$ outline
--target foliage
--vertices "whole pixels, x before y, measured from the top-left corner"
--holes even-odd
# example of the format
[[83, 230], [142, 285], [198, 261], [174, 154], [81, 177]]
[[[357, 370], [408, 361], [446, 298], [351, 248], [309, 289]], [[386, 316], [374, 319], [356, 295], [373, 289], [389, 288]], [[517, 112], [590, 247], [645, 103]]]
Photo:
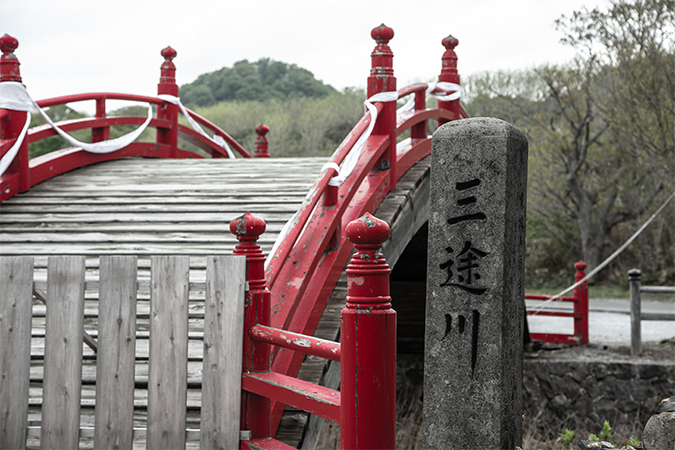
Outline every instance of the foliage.
[[[565, 34], [564, 41], [579, 50], [578, 58], [568, 64], [521, 71], [478, 74], [465, 80], [465, 106], [471, 115], [498, 117], [515, 124], [527, 134], [530, 144], [528, 187], [528, 253], [526, 280], [536, 282], [561, 267], [561, 255], [567, 265], [582, 257], [592, 270], [606, 255], [609, 247], [616, 248], [635, 231], [654, 209], [675, 187], [675, 75], [675, 34], [672, 20], [675, 15], [675, 2], [666, 0], [613, 1], [607, 12], [582, 10], [558, 21], [558, 26]], [[667, 210], [621, 258], [604, 273], [624, 279], [628, 264], [648, 269], [660, 283], [673, 279], [675, 247], [674, 212]], [[571, 238], [577, 241], [573, 245], [566, 241]]]
[[224, 67], [217, 71], [200, 75], [194, 82], [181, 86], [180, 95], [184, 104], [190, 108], [211, 106], [223, 101], [264, 101], [270, 99], [289, 99], [302, 97], [321, 98], [336, 93], [335, 89], [314, 78], [311, 72], [294, 64], [288, 64], [266, 58], [262, 58], [252, 64], [246, 60], [236, 62], [232, 68]]
[[[28, 145], [30, 158], [40, 156], [70, 146], [64, 139], [59, 136], [53, 136]], [[45, 111], [52, 121], [57, 122], [78, 119], [86, 117], [83, 113], [77, 111], [71, 108], [67, 105], [59, 105], [45, 109]], [[71, 134], [74, 138], [84, 142], [91, 142], [91, 133], [87, 130], [80, 130]], [[32, 114], [30, 128], [45, 125], [47, 125], [45, 119], [39, 114]]]
[[363, 115], [363, 102], [366, 94], [360, 90], [348, 89], [340, 93], [335, 93], [322, 98], [299, 97], [286, 99], [273, 99], [265, 101], [224, 102], [208, 107], [197, 108], [196, 112], [208, 119], [223, 129], [249, 151], [253, 150], [257, 135], [254, 130], [259, 123], [264, 123], [271, 129], [267, 135], [270, 155], [274, 157], [305, 156], [327, 156], [332, 154], [349, 132]]
[[560, 433], [560, 437], [562, 438], [562, 442], [563, 446], [562, 450], [571, 450], [573, 447], [573, 440], [575, 435], [575, 431], [573, 430], [565, 429], [565, 433]]
[[609, 441], [612, 439], [613, 435], [611, 431], [611, 428], [608, 421], [604, 421], [603, 428], [599, 436], [592, 434], [589, 435], [588, 440], [592, 440], [596, 441], [600, 440], [605, 441]]

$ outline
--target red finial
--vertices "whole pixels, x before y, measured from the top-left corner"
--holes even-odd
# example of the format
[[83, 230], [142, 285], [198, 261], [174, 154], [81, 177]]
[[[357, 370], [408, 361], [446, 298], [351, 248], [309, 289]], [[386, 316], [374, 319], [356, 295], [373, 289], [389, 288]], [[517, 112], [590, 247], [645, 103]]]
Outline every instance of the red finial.
[[232, 220], [230, 224], [230, 231], [237, 236], [238, 241], [253, 239], [255, 241], [266, 229], [266, 223], [261, 219], [248, 212], [245, 213], [245, 214]]
[[2, 56], [0, 56], [0, 82], [5, 81], [15, 81], [20, 82], [22, 81], [19, 68], [20, 64], [13, 52], [15, 51], [19, 44], [17, 39], [5, 33], [0, 39], [0, 49], [2, 52]]
[[442, 40], [442, 44], [446, 49], [447, 50], [453, 50], [457, 46], [459, 42], [457, 38], [456, 38], [451, 35], [449, 35]]
[[373, 216], [367, 212], [364, 216], [349, 223], [345, 230], [347, 239], [357, 245], [374, 245], [381, 246], [390, 236], [390, 228], [387, 223]]
[[393, 38], [394, 34], [394, 30], [391, 28], [383, 24], [380, 25], [380, 26], [373, 28], [371, 32], [371, 36], [378, 44], [382, 44], [386, 45]]
[[176, 68], [172, 60], [176, 57], [177, 53], [174, 49], [168, 46], [160, 52], [165, 61], [162, 63], [161, 68], [160, 81], [158, 87], [158, 94], [166, 94], [176, 96], [178, 95], [178, 87], [176, 83], [175, 76]]
[[261, 124], [255, 128], [256, 133], [261, 137], [263, 137], [264, 138], [269, 129], [270, 128], [263, 124]]
[[265, 222], [261, 219], [246, 211], [245, 214], [232, 220], [230, 224], [230, 230], [237, 238], [240, 243], [235, 248], [233, 254], [238, 255], [245, 255], [247, 260], [246, 278], [249, 282], [252, 289], [265, 289], [265, 272], [264, 268], [265, 256], [261, 248], [256, 242], [261, 234], [263, 234], [266, 228]]
[[255, 144], [254, 157], [261, 158], [269, 158], [270, 156], [268, 152], [268, 142], [265, 136], [270, 128], [263, 124], [261, 124], [254, 129], [258, 135]]

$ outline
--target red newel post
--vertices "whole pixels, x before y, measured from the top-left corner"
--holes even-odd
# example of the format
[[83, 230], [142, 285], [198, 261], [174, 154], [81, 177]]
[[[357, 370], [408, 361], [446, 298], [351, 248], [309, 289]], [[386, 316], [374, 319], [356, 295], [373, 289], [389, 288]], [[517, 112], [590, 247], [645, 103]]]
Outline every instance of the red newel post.
[[270, 156], [268, 152], [268, 142], [265, 136], [270, 128], [263, 124], [261, 124], [254, 129], [258, 135], [255, 144], [254, 157], [259, 158], [269, 158]]
[[[393, 29], [382, 24], [371, 31], [371, 36], [376, 42], [376, 46], [371, 55], [372, 67], [367, 82], [367, 97], [369, 98], [377, 93], [384, 92], [396, 91], [396, 81], [393, 68], [393, 53], [388, 45], [394, 34]], [[389, 135], [390, 141], [389, 147], [380, 162], [380, 169], [390, 169], [390, 191], [396, 188], [396, 136], [395, 132], [396, 120], [396, 102], [385, 102], [383, 111], [378, 117], [372, 135]]]
[[[98, 128], [92, 128], [92, 142], [99, 142], [107, 140], [110, 138], [110, 127], [100, 127]], [[106, 118], [106, 98], [100, 98], [96, 100], [96, 109], [95, 118]]]
[[[157, 118], [169, 120], [171, 125], [169, 129], [157, 128], [157, 144], [166, 144], [170, 146], [170, 157], [177, 158], [178, 132], [178, 106], [171, 103], [166, 102], [157, 108]], [[176, 68], [172, 60], [176, 57], [177, 53], [174, 49], [169, 46], [161, 50], [161, 55], [165, 60], [161, 66], [161, 70], [160, 81], [158, 85], [158, 95], [169, 95], [178, 97], [179, 93], [179, 89], [175, 79]]]
[[[269, 344], [252, 341], [248, 334], [248, 329], [255, 324], [270, 326], [270, 292], [266, 286], [264, 265], [265, 255], [256, 241], [266, 228], [265, 221], [247, 212], [230, 223], [230, 231], [235, 234], [239, 242], [232, 253], [246, 256], [246, 277], [249, 287], [245, 297], [244, 326], [243, 372], [267, 372], [270, 368], [270, 348]], [[247, 392], [242, 392], [242, 403], [241, 430], [251, 430], [252, 438], [269, 437], [269, 399]]]
[[[17, 192], [26, 191], [29, 187], [28, 171], [29, 167], [29, 156], [27, 140], [25, 138], [17, 155], [4, 174], [0, 183], [1, 193]], [[14, 52], [19, 44], [17, 39], [5, 33], [0, 39], [0, 50], [2, 54], [0, 58], [0, 82], [23, 82], [19, 71], [20, 63]], [[7, 113], [0, 114], [0, 139], [16, 139], [20, 134], [26, 122], [27, 111], [3, 110]]]
[[[574, 296], [577, 300], [575, 307], [574, 334], [576, 338], [581, 337], [581, 341], [580, 344], [587, 344], [589, 340], [588, 328], [589, 324], [589, 310], [588, 289], [587, 284], [585, 281], [574, 289]], [[575, 275], [575, 283], [578, 282], [586, 277], [585, 268], [588, 266], [582, 261], [578, 261], [575, 265], [576, 272]]]
[[355, 244], [356, 251], [347, 267], [348, 285], [347, 303], [341, 314], [341, 449], [395, 449], [396, 391], [396, 313], [391, 307], [391, 298], [389, 294], [389, 267], [380, 252], [381, 245], [390, 237], [389, 225], [367, 213], [362, 217], [349, 223], [346, 228], [346, 237]]
[[[460, 78], [457, 69], [457, 56], [454, 49], [460, 41], [451, 35], [449, 35], [441, 41], [446, 50], [442, 57], [442, 68], [438, 80], [440, 82], [446, 82], [460, 84]], [[460, 118], [460, 99], [449, 101], [450, 102], [439, 101], [437, 106], [441, 109], [445, 109], [453, 113], [453, 120], [456, 120]], [[438, 124], [439, 126], [448, 121], [445, 119], [439, 119]]]

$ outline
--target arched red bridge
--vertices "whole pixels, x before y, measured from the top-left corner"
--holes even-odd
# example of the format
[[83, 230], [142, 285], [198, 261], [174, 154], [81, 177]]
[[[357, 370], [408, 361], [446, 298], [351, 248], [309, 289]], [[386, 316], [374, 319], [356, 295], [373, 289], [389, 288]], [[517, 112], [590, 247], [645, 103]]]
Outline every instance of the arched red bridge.
[[[23, 87], [15, 51], [19, 43], [7, 34], [0, 39], [0, 157], [0, 170], [0, 255], [34, 255], [38, 275], [44, 272], [50, 255], [86, 255], [88, 272], [97, 273], [101, 254], [139, 255], [139, 278], [149, 279], [147, 260], [153, 255], [190, 255], [191, 277], [199, 278], [205, 269], [205, 255], [232, 253], [237, 241], [228, 230], [231, 221], [248, 210], [266, 222], [266, 231], [258, 241], [267, 257], [263, 278], [269, 293], [271, 327], [335, 341], [339, 330], [339, 311], [344, 305], [347, 284], [344, 271], [354, 247], [345, 234], [346, 225], [369, 212], [390, 224], [392, 237], [382, 250], [391, 268], [408, 258], [401, 280], [407, 283], [394, 307], [405, 311], [411, 326], [399, 327], [399, 345], [415, 347], [424, 300], [423, 279], [414, 273], [420, 267], [419, 252], [428, 215], [430, 135], [429, 125], [467, 117], [460, 104], [455, 37], [445, 37], [438, 85], [417, 84], [397, 90], [390, 44], [394, 31], [383, 25], [371, 30], [375, 45], [367, 88], [370, 108], [330, 158], [299, 158], [275, 159], [273, 141], [267, 155], [266, 126], [257, 127], [259, 137], [255, 150], [249, 153], [220, 128], [180, 104], [173, 60], [177, 52], [169, 47], [160, 52], [164, 56], [157, 96], [105, 93], [79, 94], [35, 102], [41, 108], [83, 101], [95, 101], [95, 117], [54, 124], [65, 133], [90, 128], [93, 146], [79, 145], [30, 159], [29, 145], [59, 133], [52, 125], [28, 128], [30, 113], [38, 112]], [[292, 349], [275, 347], [271, 355], [272, 372], [319, 383], [326, 364]], [[269, 429], [280, 440], [296, 446], [300, 441], [306, 418], [277, 401], [269, 403]], [[146, 126], [157, 130], [154, 142], [131, 142], [111, 151], [110, 127], [121, 125]], [[143, 101], [157, 110], [147, 118], [106, 116], [107, 100]], [[427, 96], [437, 96], [438, 107], [427, 108]], [[406, 99], [411, 101], [397, 111], [397, 101]], [[185, 125], [180, 117], [192, 120], [199, 126]]]

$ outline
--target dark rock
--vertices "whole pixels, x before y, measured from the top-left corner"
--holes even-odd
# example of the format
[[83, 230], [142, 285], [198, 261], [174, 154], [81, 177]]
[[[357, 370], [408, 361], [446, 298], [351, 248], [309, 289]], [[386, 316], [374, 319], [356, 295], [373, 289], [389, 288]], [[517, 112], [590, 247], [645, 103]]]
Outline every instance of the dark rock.
[[640, 367], [639, 374], [640, 378], [647, 379], [656, 378], [654, 377], [665, 378], [668, 372], [668, 367], [665, 366], [649, 365]]
[[663, 399], [656, 409], [657, 413], [671, 412], [675, 412], [675, 397], [671, 397], [669, 398]]

